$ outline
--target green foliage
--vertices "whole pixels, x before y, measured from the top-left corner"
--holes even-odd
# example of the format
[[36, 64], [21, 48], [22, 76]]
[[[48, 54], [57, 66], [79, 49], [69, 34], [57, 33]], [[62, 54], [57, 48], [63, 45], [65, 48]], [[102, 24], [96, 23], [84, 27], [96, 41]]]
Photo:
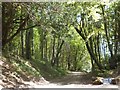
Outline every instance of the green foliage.
[[[26, 70], [28, 74], [38, 75], [41, 74], [46, 77], [51, 77], [64, 75], [68, 69], [69, 66], [71, 68], [68, 70], [85, 71], [91, 71], [91, 61], [93, 60], [93, 64], [97, 72], [98, 67], [96, 67], [96, 62], [92, 59], [91, 55], [87, 47], [86, 48], [86, 43], [87, 41], [89, 47], [90, 47], [92, 53], [96, 58], [97, 62], [104, 68], [106, 67], [108, 70], [109, 66], [110, 50], [111, 49], [113, 54], [114, 54], [118, 53], [119, 45], [118, 41], [119, 37], [119, 1], [118, 3], [114, 3], [90, 2], [69, 2], [61, 3], [53, 2], [49, 2], [35, 3], [29, 2], [27, 3], [3, 3], [3, 29], [4, 29], [2, 33], [3, 35], [2, 39], [3, 45], [4, 45], [3, 50], [9, 53], [21, 56], [24, 58], [26, 58], [27, 51], [30, 51], [30, 57], [31, 57], [29, 61], [24, 60], [20, 60], [20, 62], [17, 62], [17, 60], [11, 60], [13, 64], [16, 68], [17, 66], [17, 71], [21, 71], [26, 72]], [[56, 62], [58, 62], [58, 66], [57, 67], [53, 67], [51, 62], [56, 60], [55, 59], [57, 55]], [[58, 56], [57, 56], [58, 51], [62, 41], [64, 41], [65, 42], [62, 47]], [[78, 23], [76, 19], [78, 14], [79, 16], [80, 14], [80, 22]], [[76, 32], [74, 27], [77, 27], [79, 29], [80, 33]], [[32, 36], [29, 35], [30, 30], [33, 30], [32, 34], [34, 35]], [[27, 36], [28, 34], [31, 38], [26, 38]], [[100, 7], [103, 7], [104, 12], [102, 12], [102, 8]], [[26, 44], [27, 41], [31, 41], [30, 42]], [[10, 15], [7, 13], [12, 12]], [[80, 34], [81, 32], [82, 36]]]
[[61, 77], [62, 76], [67, 74], [67, 70], [66, 70], [63, 68], [56, 68], [58, 74], [59, 73], [58, 75]]
[[16, 72], [22, 73], [21, 72], [25, 74], [26, 75], [36, 77], [41, 77], [41, 75], [39, 71], [36, 71], [38, 70], [33, 67], [32, 66], [29, 61], [25, 60], [22, 58], [21, 58], [18, 56], [17, 58], [13, 57], [11, 58], [10, 56], [9, 58], [12, 65], [16, 68]]

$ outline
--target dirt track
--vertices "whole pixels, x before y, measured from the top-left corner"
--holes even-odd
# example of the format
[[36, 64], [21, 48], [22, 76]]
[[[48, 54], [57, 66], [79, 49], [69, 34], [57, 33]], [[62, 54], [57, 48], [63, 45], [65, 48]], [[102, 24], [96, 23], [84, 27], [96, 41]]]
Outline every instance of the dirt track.
[[111, 90], [118, 90], [118, 86], [116, 85], [108, 85], [110, 84], [106, 85], [107, 84], [99, 85], [93, 85], [89, 83], [91, 83], [91, 79], [89, 75], [85, 73], [81, 72], [70, 72], [69, 74], [63, 77], [57, 79], [51, 80], [51, 81], [41, 85], [32, 84], [31, 82], [31, 85], [28, 87], [43, 88], [102, 88], [101, 90], [103, 90], [103, 88], [107, 88], [109, 89], [107, 90], [110, 90], [111, 87]]
[[51, 81], [53, 83], [57, 83], [63, 85], [76, 84], [90, 84], [91, 82], [91, 76], [90, 76], [83, 72], [69, 72], [69, 74], [65, 76]]
[[[94, 85], [90, 84], [91, 80], [90, 76], [84, 73], [78, 72], [70, 72], [69, 74], [63, 77], [49, 81], [45, 81], [43, 77], [43, 80], [40, 80], [45, 82], [40, 83], [42, 82], [32, 82], [34, 81], [28, 82], [24, 82], [24, 85], [21, 85], [18, 87], [23, 88], [102, 88], [101, 90], [105, 90], [103, 88], [108, 88], [108, 90], [118, 90], [118, 86], [116, 85], [108, 85], [110, 84], [106, 85], [102, 84], [104, 85]], [[1, 86], [0, 88], [2, 88]]]

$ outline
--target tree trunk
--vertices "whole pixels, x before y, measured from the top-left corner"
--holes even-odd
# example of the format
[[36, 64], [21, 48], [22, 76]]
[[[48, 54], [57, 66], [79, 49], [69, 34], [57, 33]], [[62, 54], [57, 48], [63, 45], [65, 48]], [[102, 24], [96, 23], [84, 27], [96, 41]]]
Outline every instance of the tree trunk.
[[[104, 68], [101, 66], [101, 63], [100, 65], [93, 51], [93, 48], [91, 48], [88, 42], [87, 40], [86, 42], [86, 38], [82, 32], [82, 28], [81, 27], [79, 31], [78, 28], [75, 27], [75, 29], [82, 38], [86, 43], [85, 42], [86, 46], [86, 47], [90, 55], [92, 61], [93, 59], [94, 61], [100, 70], [103, 71], [102, 69]], [[89, 42], [92, 43], [91, 39]]]
[[40, 51], [40, 60], [43, 60], [44, 54], [44, 50], [43, 52], [44, 48], [44, 33], [42, 29], [40, 27], [38, 31], [38, 32], [40, 36], [40, 41], [39, 45], [40, 49], [39, 47]]
[[94, 61], [100, 70], [102, 71], [103, 67], [102, 68], [101, 63], [100, 65], [96, 58], [91, 49], [88, 43], [89, 42], [86, 42], [86, 46], [89, 53], [92, 60], [94, 60]]
[[54, 36], [53, 38], [53, 43], [52, 50], [52, 54], [51, 65], [54, 66], [55, 62], [54, 63], [55, 53], [55, 42], [56, 40]]
[[54, 51], [55, 47], [55, 38], [54, 36], [53, 45], [53, 53], [51, 62], [52, 66], [55, 66], [55, 64], [58, 68], [59, 64], [59, 55], [61, 51], [62, 47], [64, 43], [64, 40], [62, 40], [61, 44], [60, 44], [56, 53], [56, 56], [55, 53], [55, 49]]
[[64, 41], [63, 39], [57, 51], [55, 58], [55, 60], [54, 60], [57, 67], [59, 66], [59, 55], [61, 51], [62, 47], [64, 43]]
[[70, 58], [71, 60], [70, 55], [71, 57], [70, 52], [67, 57], [67, 64], [68, 70], [70, 70], [71, 64], [71, 63], [70, 60], [71, 62]]
[[[108, 46], [108, 48], [110, 52], [111, 58], [113, 58], [113, 52], [112, 47], [114, 47], [110, 44], [110, 40], [109, 36], [110, 38], [107, 26], [107, 21], [105, 17], [105, 14], [104, 7], [105, 6], [101, 5], [102, 13], [103, 14], [104, 26], [105, 33]], [[109, 59], [109, 61], [110, 69], [114, 69], [115, 68], [117, 64], [116, 65], [113, 59]], [[113, 63], [114, 63], [114, 64], [113, 65]]]
[[48, 62], [47, 53], [47, 31], [44, 31], [44, 59], [47, 63]]
[[21, 31], [21, 54], [23, 58], [24, 56], [24, 42], [23, 31]]
[[78, 51], [77, 50], [79, 49], [75, 49], [74, 62], [74, 69], [76, 72], [77, 68], [77, 57]]
[[26, 46], [25, 44], [26, 48], [26, 57], [27, 59], [31, 59], [31, 53], [30, 40], [30, 32], [28, 31], [26, 31], [26, 41], [25, 39], [26, 43]]

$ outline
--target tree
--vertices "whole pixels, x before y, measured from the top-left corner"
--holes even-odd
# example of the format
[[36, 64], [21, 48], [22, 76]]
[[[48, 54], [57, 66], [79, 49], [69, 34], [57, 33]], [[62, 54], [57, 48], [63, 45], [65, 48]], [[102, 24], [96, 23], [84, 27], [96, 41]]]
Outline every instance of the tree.
[[[120, 34], [119, 29], [120, 24], [119, 17], [119, 2], [117, 3], [109, 4], [98, 2], [87, 2], [55, 3], [51, 2], [41, 3], [35, 3], [31, 2], [27, 3], [17, 3], [13, 2], [7, 3], [8, 2], [3, 2], [2, 7], [2, 12], [3, 16], [2, 20], [3, 30], [2, 35], [3, 49], [5, 52], [5, 49], [15, 53], [19, 55], [19, 54], [25, 58], [29, 59], [33, 59], [37, 60], [41, 63], [47, 64], [51, 64], [52, 67], [56, 66], [56, 68], [64, 68], [70, 70], [84, 70], [91, 69], [91, 64], [92, 66], [92, 71], [100, 69], [99, 70], [103, 71], [103, 69], [109, 69], [109, 67], [113, 68], [114, 67], [116, 68], [119, 62], [118, 58], [119, 50], [119, 32]], [[86, 68], [82, 65], [87, 64]], [[78, 19], [76, 21], [76, 18], [80, 18]]]

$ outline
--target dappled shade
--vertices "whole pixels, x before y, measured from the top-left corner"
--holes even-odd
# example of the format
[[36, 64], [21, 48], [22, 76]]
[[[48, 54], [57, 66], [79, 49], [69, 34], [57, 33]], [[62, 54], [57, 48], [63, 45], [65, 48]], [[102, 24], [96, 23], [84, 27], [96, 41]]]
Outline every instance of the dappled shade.
[[[6, 58], [4, 59], [0, 58], [3, 64], [0, 64], [3, 69], [3, 82], [7, 84], [3, 85], [11, 84], [14, 86], [24, 84], [23, 81], [27, 81], [25, 85], [29, 82], [33, 84], [39, 82], [44, 82], [44, 84], [56, 83], [60, 83], [62, 85], [77, 84], [81, 85], [82, 84], [98, 85], [106, 83], [110, 83], [110, 85], [116, 85], [120, 82], [119, 78], [117, 78], [120, 74], [120, 1], [100, 2], [93, 1], [89, 2], [62, 2], [64, 3], [53, 2], [2, 2], [2, 39], [2, 54], [2, 58]], [[94, 80], [92, 80], [92, 77], [103, 77], [101, 78], [97, 78]]]

